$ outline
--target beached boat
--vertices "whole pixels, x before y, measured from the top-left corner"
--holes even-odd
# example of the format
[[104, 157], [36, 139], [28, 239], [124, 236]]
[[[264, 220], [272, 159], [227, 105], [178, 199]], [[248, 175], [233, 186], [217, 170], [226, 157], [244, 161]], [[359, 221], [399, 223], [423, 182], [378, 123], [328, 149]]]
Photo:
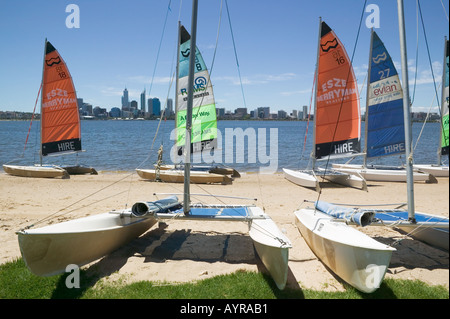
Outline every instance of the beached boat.
[[107, 255], [132, 240], [138, 237], [152, 227], [157, 221], [153, 218], [137, 218], [129, 211], [114, 211], [38, 228], [23, 229], [17, 232], [21, 254], [25, 263], [32, 273], [39, 276], [50, 276], [65, 273], [67, 265], [76, 265], [80, 267]]
[[[366, 181], [377, 181], [406, 182], [406, 170], [404, 166], [394, 167], [367, 164], [367, 160], [381, 157], [405, 154], [405, 145], [404, 116], [402, 104], [403, 98], [403, 92], [397, 71], [389, 54], [376, 32], [372, 30], [369, 58], [368, 81], [366, 103], [365, 136], [364, 163], [360, 165], [356, 164], [341, 164], [333, 163], [332, 167], [338, 171], [363, 177]], [[438, 182], [435, 178], [428, 173], [421, 171], [414, 171], [414, 181]]]
[[[197, 205], [190, 207], [187, 215], [184, 206], [166, 213], [150, 213], [150, 217], [154, 217], [158, 220], [170, 220], [174, 218], [178, 220], [194, 220], [232, 222], [248, 222], [249, 235], [253, 242], [256, 251], [260, 259], [270, 274], [277, 286], [280, 290], [284, 289], [287, 281], [288, 269], [288, 262], [289, 250], [292, 246], [289, 240], [279, 229], [275, 223], [261, 208], [251, 205], [227, 205], [220, 204], [216, 205]], [[151, 207], [151, 203], [139, 202], [134, 205], [132, 209], [137, 216], [147, 216], [148, 212]]]
[[36, 164], [31, 166], [6, 164], [2, 166], [7, 174], [25, 177], [37, 177], [52, 178], [56, 177], [69, 178], [69, 172], [60, 166], [52, 165], [42, 165], [43, 156], [55, 156], [76, 153], [81, 151], [81, 139], [80, 120], [76, 93], [72, 78], [66, 64], [59, 53], [49, 41], [45, 40], [45, 49], [43, 67], [41, 102], [41, 137], [40, 164]]
[[94, 175], [98, 175], [98, 173], [95, 168], [87, 166], [81, 165], [74, 165], [72, 166], [62, 166], [63, 169], [67, 171], [70, 175], [80, 175], [87, 174]]
[[[368, 292], [374, 291], [375, 283], [379, 284], [384, 276], [384, 271], [388, 268], [392, 248], [387, 246], [383, 248], [353, 230], [348, 229], [347, 224], [355, 223], [364, 226], [371, 225], [396, 227], [405, 231], [411, 236], [437, 246], [448, 250], [449, 237], [448, 226], [449, 218], [427, 214], [415, 212], [414, 201], [414, 187], [412, 157], [410, 157], [412, 140], [410, 124], [411, 120], [409, 97], [406, 45], [403, 4], [403, 0], [398, 0], [398, 11], [399, 23], [403, 87], [405, 91], [403, 97], [403, 109], [406, 116], [404, 120], [405, 152], [408, 160], [406, 164], [408, 210], [361, 209], [353, 207], [359, 206], [352, 203], [350, 207], [340, 207], [333, 205], [316, 203], [314, 208], [301, 209], [295, 212], [297, 226], [313, 251], [329, 268], [346, 281], [361, 291]], [[367, 257], [373, 255], [374, 265], [378, 265], [373, 268], [375, 276], [368, 276], [360, 280], [355, 280], [361, 273], [355, 270], [362, 268], [354, 265], [354, 261], [360, 260], [354, 256], [364, 256], [362, 262], [366, 265], [371, 262]], [[341, 219], [342, 227], [337, 224], [336, 219]], [[339, 226], [344, 230], [337, 230]], [[385, 56], [382, 51], [380, 56]], [[383, 256], [379, 260], [377, 256]]]
[[407, 210], [392, 209], [394, 210], [372, 210], [375, 214], [375, 220], [369, 225], [374, 226], [387, 226], [398, 229], [405, 233], [409, 236], [435, 247], [449, 251], [449, 219], [443, 216], [428, 214], [420, 212], [414, 212], [414, 221], [411, 220]]
[[4, 164], [3, 168], [5, 172], [11, 175], [25, 177], [51, 178], [59, 177], [64, 178], [70, 178], [69, 173], [64, 169], [58, 166], [52, 165], [38, 165], [32, 166], [12, 165]]
[[301, 186], [320, 189], [320, 182], [331, 182], [367, 190], [366, 181], [360, 176], [351, 176], [347, 173], [342, 173], [328, 167], [321, 169], [316, 166], [316, 161], [321, 160], [332, 160], [338, 158], [352, 156], [360, 153], [360, 137], [361, 133], [359, 95], [353, 68], [344, 47], [331, 28], [324, 21], [320, 28], [315, 82], [314, 117], [314, 144], [311, 156], [312, 164], [312, 169], [297, 170], [283, 169], [285, 178]]
[[[173, 196], [161, 200], [150, 202], [136, 202], [131, 209], [111, 212], [38, 228], [27, 228], [17, 232], [20, 249], [25, 262], [32, 272], [42, 276], [56, 274], [64, 271], [67, 265], [74, 264], [80, 266], [96, 260], [118, 248], [147, 230], [159, 220], [191, 220], [214, 221], [235, 221], [248, 223], [249, 235], [253, 241], [256, 251], [262, 262], [271, 275], [278, 289], [284, 289], [287, 281], [288, 269], [288, 253], [292, 245], [289, 240], [278, 228], [271, 218], [261, 209], [253, 205], [210, 205], [200, 204], [192, 205], [190, 199], [190, 160], [185, 163], [183, 201], [179, 202], [177, 197]], [[186, 56], [189, 62], [189, 80], [184, 88], [188, 96], [186, 134], [186, 158], [190, 159], [191, 116], [188, 115], [192, 110], [195, 78], [194, 74], [195, 58], [187, 52]], [[189, 48], [191, 53], [195, 51], [198, 0], [193, 0], [192, 27], [192, 39], [183, 45], [183, 51]]]
[[321, 168], [317, 168], [313, 171], [307, 170], [292, 170], [283, 168], [284, 175], [286, 179], [298, 185], [302, 186], [316, 189], [316, 191], [320, 191], [320, 183], [333, 183], [343, 185], [360, 189], [367, 190], [367, 188], [363, 179], [354, 175], [340, 172], [336, 171], [330, 172], [325, 172], [325, 170]]
[[[199, 171], [208, 172], [214, 174], [227, 175], [233, 178], [236, 178], [241, 177], [240, 173], [235, 169], [231, 167], [227, 167], [222, 165], [192, 165], [191, 168], [191, 172], [194, 171]], [[159, 166], [160, 170], [172, 170], [176, 169], [180, 170], [184, 170], [184, 169], [183, 165], [178, 165], [164, 164]]]
[[441, 108], [440, 113], [441, 117], [440, 144], [438, 148], [438, 159], [436, 164], [414, 164], [414, 168], [424, 171], [438, 177], [449, 177], [449, 166], [442, 163], [442, 155], [447, 155], [447, 161], [448, 163], [449, 147], [449, 50], [450, 52], [449, 41], [445, 37], [444, 56], [442, 80]]
[[[190, 147], [190, 153], [200, 153], [204, 151], [209, 152], [214, 151], [218, 148], [217, 139], [217, 122], [216, 109], [213, 89], [208, 70], [201, 54], [198, 48], [196, 48], [195, 55], [197, 66], [195, 73], [196, 78], [194, 83], [195, 91], [192, 113], [192, 133]], [[179, 44], [180, 50], [178, 51], [175, 108], [176, 114], [175, 124], [176, 126], [176, 140], [177, 154], [181, 157], [185, 148], [185, 134], [187, 111], [187, 96], [188, 66], [190, 50], [187, 46], [191, 38], [187, 30], [182, 25], [179, 34]], [[235, 169], [216, 165], [202, 165], [191, 165], [190, 169], [191, 173], [191, 182], [196, 183], [214, 183], [231, 184], [233, 180], [229, 177], [239, 177], [240, 175]], [[139, 176], [144, 179], [149, 179], [155, 181], [168, 181], [176, 183], [183, 183], [183, 177], [184, 169], [182, 164], [162, 164], [162, 159], [155, 165], [155, 169], [136, 169]], [[224, 175], [219, 182], [217, 175]], [[192, 180], [193, 175], [197, 177], [197, 181]], [[155, 179], [156, 174], [160, 177]]]
[[[137, 174], [143, 179], [151, 181], [157, 181], [175, 183], [184, 183], [184, 170], [178, 169], [156, 170], [158, 169], [136, 169]], [[232, 179], [228, 175], [216, 174], [208, 172], [200, 171], [196, 171], [192, 170], [190, 173], [190, 182], [194, 184], [213, 184], [217, 183], [226, 185], [232, 183]]]
[[[349, 284], [363, 292], [370, 293], [378, 289], [384, 277], [392, 256], [393, 248], [378, 242], [352, 227], [346, 223], [355, 223], [365, 227], [373, 217], [372, 213], [357, 214], [337, 211], [328, 205], [320, 205], [320, 202], [312, 208], [303, 208], [294, 212], [295, 222], [299, 230], [309, 247], [319, 259], [337, 275]], [[324, 61], [328, 60], [327, 68], [332, 70], [344, 64], [350, 65], [347, 54], [343, 55], [341, 50], [338, 46], [338, 39], [328, 25], [320, 19], [319, 26], [319, 54]], [[333, 114], [340, 114], [339, 108], [345, 108], [345, 103], [340, 98]], [[326, 90], [327, 85], [319, 85], [320, 90]], [[359, 134], [358, 140], [353, 142], [359, 143]], [[357, 97], [357, 90], [354, 91]], [[318, 117], [321, 113], [316, 113]]]
[[[358, 176], [362, 176], [365, 180], [369, 181], [390, 182], [407, 182], [407, 176], [406, 169], [403, 167], [391, 166], [393, 167], [385, 166], [381, 166], [370, 164], [365, 165], [355, 164], [333, 164], [333, 168], [344, 173], [354, 174]], [[433, 174], [427, 173], [421, 170], [416, 169], [413, 173], [414, 182], [438, 183], [437, 180]]]
[[392, 254], [395, 249], [387, 245], [380, 243], [337, 218], [313, 208], [305, 208], [294, 212], [296, 225], [308, 245], [317, 257], [338, 276], [352, 286], [365, 293], [371, 293], [378, 289], [384, 277], [389, 265]]

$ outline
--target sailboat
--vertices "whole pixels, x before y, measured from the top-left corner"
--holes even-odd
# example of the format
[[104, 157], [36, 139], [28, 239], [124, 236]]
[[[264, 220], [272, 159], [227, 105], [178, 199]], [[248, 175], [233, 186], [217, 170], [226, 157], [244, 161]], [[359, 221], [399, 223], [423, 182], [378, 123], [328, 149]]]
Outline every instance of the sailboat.
[[[392, 253], [395, 249], [384, 244], [380, 243], [349, 225], [353, 223], [363, 226], [369, 224], [374, 214], [369, 212], [360, 214], [351, 210], [344, 211], [326, 203], [318, 202], [311, 208], [303, 208], [294, 212], [295, 223], [309, 247], [320, 260], [336, 274], [349, 284], [363, 292], [370, 293], [379, 288], [390, 262]], [[327, 69], [333, 69], [338, 67], [345, 62], [339, 58], [348, 59], [338, 46], [339, 42], [326, 23], [320, 19], [319, 27], [321, 55], [326, 55], [333, 48], [339, 52], [332, 52], [328, 58]], [[337, 118], [342, 106], [343, 110], [347, 106], [339, 103], [332, 114]], [[340, 75], [336, 80], [346, 76], [346, 71], [341, 71]], [[353, 142], [359, 144], [359, 134], [358, 139]], [[354, 149], [357, 150], [359, 146], [355, 145]], [[355, 112], [358, 117], [360, 112]], [[327, 88], [326, 84], [322, 89]], [[356, 88], [354, 92], [357, 96]]]
[[[367, 160], [370, 159], [396, 155], [405, 153], [404, 117], [402, 105], [403, 92], [397, 71], [389, 54], [376, 32], [372, 30], [369, 58], [368, 81], [366, 103], [364, 161], [362, 165], [354, 164], [339, 164], [333, 163], [333, 168], [342, 172], [363, 176], [368, 181], [406, 182], [406, 169], [402, 167], [367, 164]], [[414, 171], [414, 181], [438, 182], [433, 175], [419, 171]]]
[[[52, 156], [76, 153], [81, 151], [81, 135], [79, 114], [76, 94], [72, 78], [66, 64], [54, 46], [46, 39], [43, 68], [41, 102], [41, 140], [40, 163], [33, 166], [12, 165], [4, 164], [3, 168], [7, 174], [26, 177], [41, 177], [52, 178], [56, 177], [69, 178], [69, 173], [65, 168], [54, 165], [42, 165], [43, 156]], [[94, 172], [89, 167], [89, 172]], [[82, 167], [78, 165], [75, 167]]]
[[[213, 89], [208, 70], [201, 54], [197, 47], [195, 53], [196, 65], [194, 85], [195, 95], [194, 93], [193, 122], [193, 130], [190, 147], [192, 152], [196, 152], [209, 151], [217, 149], [217, 125], [216, 110]], [[179, 33], [178, 50], [176, 92], [176, 127], [177, 131], [176, 142], [179, 156], [182, 154], [185, 142], [185, 133], [187, 110], [187, 96], [188, 66], [190, 54], [190, 50], [189, 45], [191, 37], [185, 27], [181, 25]], [[191, 182], [198, 184], [213, 183], [232, 184], [232, 177], [239, 177], [240, 175], [235, 169], [216, 166], [193, 166], [191, 169]], [[136, 169], [139, 176], [144, 179], [155, 180], [166, 182], [184, 183], [184, 172], [183, 165], [166, 165], [156, 164], [154, 169]]]
[[438, 160], [436, 164], [427, 165], [425, 164], [415, 164], [414, 167], [421, 170], [432, 174], [437, 177], [449, 177], [449, 166], [442, 163], [442, 156], [447, 154], [447, 160], [448, 162], [449, 148], [449, 42], [445, 37], [444, 53], [444, 57], [442, 81], [441, 111], [441, 120], [440, 141], [438, 149]]
[[[34, 273], [41, 276], [53, 275], [64, 272], [67, 265], [74, 264], [81, 266], [108, 254], [149, 229], [159, 220], [174, 219], [180, 220], [227, 221], [243, 221], [248, 224], [250, 237], [253, 241], [256, 252], [271, 275], [278, 289], [284, 289], [287, 281], [288, 269], [288, 258], [289, 250], [292, 246], [289, 240], [278, 228], [272, 219], [260, 208], [253, 205], [208, 205], [200, 204], [192, 205], [190, 199], [190, 142], [192, 122], [191, 114], [194, 97], [194, 75], [195, 59], [191, 56], [189, 60], [188, 90], [186, 130], [185, 165], [183, 202], [174, 196], [152, 202], [137, 202], [130, 208], [87, 217], [35, 229], [31, 228], [22, 229], [17, 233], [22, 256], [28, 268]], [[192, 36], [189, 46], [191, 50], [195, 49], [198, 0], [193, 0], [192, 17]]]
[[408, 211], [402, 211], [380, 212], [374, 215], [378, 222], [373, 225], [391, 225], [396, 226], [402, 230], [406, 231], [409, 236], [448, 251], [449, 247], [449, 218], [441, 216], [416, 212], [415, 210], [414, 193], [413, 164], [411, 155], [412, 147], [411, 120], [409, 95], [408, 72], [407, 61], [405, 28], [404, 17], [403, 0], [397, 0], [398, 6], [398, 12], [400, 40], [401, 58], [403, 85], [405, 91], [403, 98], [403, 105], [405, 117], [405, 127], [406, 157], [408, 160], [406, 164], [407, 176], [407, 195]]
[[363, 177], [341, 172], [328, 168], [316, 167], [316, 160], [323, 160], [351, 156], [360, 152], [360, 134], [361, 136], [359, 97], [356, 80], [350, 60], [342, 44], [333, 31], [323, 20], [320, 25], [318, 51], [317, 56], [314, 110], [314, 145], [311, 157], [313, 164], [312, 170], [294, 170], [283, 168], [285, 178], [298, 185], [320, 189], [320, 182], [331, 182], [362, 189], [367, 190], [366, 182]]
[[382, 244], [350, 227], [351, 224], [362, 226], [394, 226], [409, 232], [409, 234], [427, 242], [432, 243], [448, 250], [449, 239], [448, 232], [449, 218], [415, 212], [414, 203], [414, 186], [412, 160], [409, 156], [411, 151], [411, 144], [410, 111], [404, 18], [402, 0], [397, 0], [399, 25], [403, 85], [404, 91], [403, 100], [405, 140], [405, 149], [408, 160], [406, 168], [407, 172], [407, 188], [408, 210], [360, 209], [353, 204], [349, 205], [338, 205], [316, 201], [313, 208], [304, 208], [294, 212], [297, 226], [311, 249], [331, 270], [348, 283], [361, 291], [368, 293], [375, 291], [381, 284], [390, 261], [391, 255], [395, 249], [387, 245]]

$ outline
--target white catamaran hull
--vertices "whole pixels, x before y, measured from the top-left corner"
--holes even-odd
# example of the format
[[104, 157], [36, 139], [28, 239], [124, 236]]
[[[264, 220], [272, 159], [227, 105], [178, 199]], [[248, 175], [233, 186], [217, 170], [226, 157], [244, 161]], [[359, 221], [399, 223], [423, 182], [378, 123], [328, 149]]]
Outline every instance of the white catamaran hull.
[[[369, 181], [402, 182], [406, 182], [407, 176], [406, 169], [392, 169], [370, 168], [365, 167], [361, 165], [353, 164], [333, 164], [333, 169], [337, 170], [341, 172], [356, 175], [362, 176], [365, 180]], [[436, 183], [437, 181], [435, 177], [431, 174], [419, 171], [414, 171], [413, 176], [414, 182], [419, 182]]]
[[39, 165], [31, 166], [9, 165], [2, 165], [5, 172], [11, 175], [25, 177], [48, 178], [62, 177], [63, 178], [70, 178], [70, 177], [66, 170], [60, 167], [52, 165], [44, 166]]
[[413, 238], [434, 246], [449, 251], [449, 220], [447, 217], [419, 212], [415, 212], [414, 216], [416, 220], [414, 223], [409, 221], [408, 211], [394, 210], [378, 210], [375, 216], [376, 217], [375, 221], [370, 224], [370, 226], [388, 226], [397, 228], [404, 232]]
[[414, 168], [428, 173], [433, 175], [436, 177], [449, 177], [449, 166], [438, 165], [434, 165], [417, 164], [413, 165]]
[[319, 259], [336, 274], [350, 285], [363, 292], [370, 293], [378, 289], [385, 275], [387, 269], [389, 265], [392, 253], [396, 249], [378, 242], [341, 221], [336, 221], [333, 217], [315, 210], [307, 208], [294, 212], [296, 225], [310, 248]]
[[260, 208], [255, 206], [239, 205], [230, 206], [224, 205], [209, 205], [198, 207], [192, 207], [191, 212], [186, 216], [182, 210], [177, 212], [167, 213], [159, 213], [154, 216], [158, 219], [173, 219], [175, 216], [177, 220], [193, 220], [239, 222], [248, 222], [249, 230], [249, 235], [253, 242], [256, 252], [273, 279], [275, 283], [280, 290], [284, 289], [287, 281], [288, 269], [288, 256], [289, 250], [292, 246], [290, 241], [278, 228], [272, 219]]
[[287, 280], [288, 270], [288, 262], [289, 250], [292, 246], [289, 240], [279, 229], [270, 217], [263, 212], [259, 207], [250, 207], [249, 210], [253, 216], [258, 216], [265, 217], [262, 219], [253, 219], [249, 226], [249, 234], [253, 241], [257, 254], [271, 275], [279, 290], [284, 290]]
[[[234, 178], [239, 177], [241, 177], [240, 173], [236, 170], [232, 168], [226, 167], [215, 166], [211, 166], [193, 165], [195, 166], [191, 166], [191, 172], [196, 170], [216, 174], [225, 175], [229, 175]], [[160, 165], [160, 170], [168, 170], [181, 169], [185, 169], [182, 167], [178, 167], [175, 165], [171, 165], [168, 164], [164, 165]], [[155, 167], [156, 169], [156, 164]]]
[[288, 169], [283, 168], [284, 175], [286, 179], [298, 185], [305, 187], [315, 188], [316, 190], [320, 190], [320, 182], [330, 182], [346, 186], [348, 186], [360, 189], [367, 190], [367, 186], [365, 180], [360, 177], [355, 175], [338, 172], [328, 171], [325, 174], [325, 171], [318, 168], [315, 172], [311, 170], [300, 170], [296, 171]]
[[[196, 184], [220, 183], [221, 184], [232, 184], [232, 179], [228, 176], [219, 174], [215, 174], [207, 172], [197, 171], [190, 171], [190, 182]], [[184, 170], [159, 170], [159, 180], [163, 182], [184, 183]], [[157, 171], [152, 169], [136, 169], [137, 173], [141, 178], [150, 180], [155, 181], [157, 178]]]
[[127, 215], [119, 212], [111, 212], [83, 218], [35, 229], [17, 231], [21, 254], [28, 268], [35, 274], [41, 276], [51, 276], [65, 272], [66, 267], [71, 264], [81, 266], [96, 260], [108, 254], [143, 234], [157, 222], [154, 218], [141, 218], [131, 217], [129, 211]]

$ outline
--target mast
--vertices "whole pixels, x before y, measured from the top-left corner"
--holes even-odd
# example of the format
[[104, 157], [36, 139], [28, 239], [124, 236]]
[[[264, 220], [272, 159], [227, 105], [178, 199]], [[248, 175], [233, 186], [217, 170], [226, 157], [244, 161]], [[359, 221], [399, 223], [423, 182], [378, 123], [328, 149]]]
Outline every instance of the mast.
[[410, 107], [409, 92], [408, 73], [406, 45], [405, 26], [404, 15], [403, 0], [397, 0], [398, 10], [399, 32], [401, 58], [403, 91], [403, 99], [405, 139], [405, 152], [406, 160], [407, 182], [407, 192], [408, 214], [409, 220], [415, 224], [414, 190], [413, 177], [413, 162], [411, 150], [412, 144], [411, 121]]
[[[42, 137], [43, 127], [42, 115], [43, 97], [43, 93], [41, 90], [41, 94], [40, 121], [40, 138], [41, 146], [39, 149], [40, 162], [40, 166], [42, 166], [43, 162], [42, 147], [43, 135]], [[45, 67], [45, 59], [47, 47], [47, 38], [45, 38], [44, 48], [43, 61], [42, 77], [41, 84], [43, 90], [44, 75]]]
[[319, 18], [319, 30], [318, 34], [317, 55], [316, 61], [315, 80], [314, 101], [314, 119], [313, 140], [313, 148], [311, 156], [312, 158], [312, 168], [314, 171], [316, 159], [316, 133], [317, 111], [317, 99], [318, 85], [319, 69], [320, 47], [321, 38], [322, 24], [322, 20], [320, 16]]
[[368, 134], [368, 127], [369, 111], [369, 107], [370, 85], [370, 81], [372, 60], [373, 42], [373, 36], [374, 32], [372, 27], [371, 29], [371, 33], [370, 48], [369, 54], [368, 71], [366, 92], [366, 103], [365, 124], [365, 140], [363, 152], [364, 153], [363, 160], [363, 166], [366, 167], [367, 163], [367, 156]]
[[191, 31], [190, 53], [189, 58], [189, 66], [188, 89], [188, 94], [187, 109], [186, 122], [185, 145], [185, 157], [184, 180], [184, 214], [188, 215], [190, 211], [190, 167], [191, 145], [192, 114], [193, 103], [194, 85], [194, 69], [195, 63], [196, 41], [197, 18], [198, 0], [193, 0], [192, 10]]
[[438, 165], [442, 165], [442, 137], [444, 133], [444, 126], [443, 119], [445, 110], [446, 100], [445, 102], [446, 80], [446, 66], [447, 60], [446, 58], [448, 53], [447, 50], [448, 47], [447, 42], [447, 38], [445, 35], [444, 40], [444, 54], [443, 69], [441, 85], [441, 107], [440, 114], [441, 132], [439, 135], [438, 155], [438, 159], [437, 163]]
[[[178, 21], [178, 36], [177, 51], [177, 55], [176, 59], [177, 59], [176, 67], [176, 71], [175, 92], [175, 109], [174, 107], [175, 113], [175, 129], [178, 130], [177, 124], [178, 120], [177, 115], [178, 109], [178, 105], [179, 75], [180, 54], [181, 36], [181, 21]], [[178, 146], [176, 142], [174, 144]]]

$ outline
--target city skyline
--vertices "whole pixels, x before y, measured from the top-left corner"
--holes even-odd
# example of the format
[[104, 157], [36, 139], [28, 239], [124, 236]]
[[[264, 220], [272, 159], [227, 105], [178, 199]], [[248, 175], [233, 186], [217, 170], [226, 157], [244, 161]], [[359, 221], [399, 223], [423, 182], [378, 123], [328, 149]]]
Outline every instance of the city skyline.
[[[174, 98], [173, 76], [175, 65], [178, 18], [190, 30], [190, 3], [173, 0], [161, 1], [123, 0], [105, 1], [78, 0], [80, 28], [67, 28], [66, 20], [70, 13], [66, 12], [67, 4], [56, 0], [37, 0], [24, 3], [6, 2], [0, 14], [0, 23], [7, 49], [0, 52], [0, 110], [32, 111], [42, 75], [42, 54], [45, 37], [53, 43], [67, 64], [73, 78], [77, 94], [89, 103], [106, 108], [121, 107], [120, 100], [124, 87], [128, 87], [129, 99], [140, 102], [140, 94], [145, 90], [146, 96], [159, 97], [162, 102], [168, 97]], [[228, 0], [223, 8], [220, 31], [218, 25], [221, 9], [221, 0], [199, 2], [198, 46], [211, 72], [217, 107], [232, 111], [237, 108], [245, 107], [250, 110], [268, 105], [274, 111], [283, 110], [287, 112], [310, 104], [316, 59], [319, 16], [335, 31], [351, 57], [361, 94], [361, 112], [365, 112], [365, 86], [370, 36], [367, 20], [373, 14], [359, 2], [344, 0], [338, 3], [330, 0], [306, 3], [294, 0], [268, 1], [261, 2]], [[405, 2], [410, 85], [413, 111], [428, 110], [433, 103], [432, 111], [437, 110], [432, 74], [439, 88], [442, 73], [444, 36], [448, 36], [448, 2], [433, 0], [421, 2], [428, 43], [426, 47], [421, 24], [417, 25], [417, 9], [415, 3]], [[395, 2], [376, 2], [379, 12], [379, 28], [375, 28], [394, 60], [397, 70], [401, 74], [398, 33], [397, 7]], [[232, 30], [229, 25], [226, 7], [229, 8]], [[429, 62], [427, 50], [431, 53]]]

